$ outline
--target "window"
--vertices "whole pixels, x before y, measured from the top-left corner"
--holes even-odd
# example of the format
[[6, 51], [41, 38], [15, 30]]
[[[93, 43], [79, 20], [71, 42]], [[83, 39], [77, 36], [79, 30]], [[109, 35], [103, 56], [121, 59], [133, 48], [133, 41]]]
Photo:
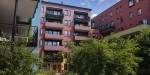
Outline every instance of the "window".
[[143, 24], [146, 25], [148, 24], [147, 19], [143, 19]]
[[71, 24], [71, 20], [65, 20], [64, 23], [65, 25], [70, 26]]
[[138, 15], [142, 15], [142, 9], [138, 9]]
[[110, 11], [109, 16], [112, 17], [112, 12], [111, 13]]
[[65, 16], [71, 16], [71, 10], [65, 10], [64, 13]]
[[80, 19], [84, 19], [86, 17], [83, 15], [75, 15], [75, 17]]
[[129, 2], [128, 1], [129, 5], [129, 6], [133, 6], [134, 4], [134, 0], [128, 0]]
[[40, 33], [43, 34], [43, 29], [40, 29]]
[[56, 15], [61, 15], [61, 11], [51, 10], [47, 10], [46, 12], [47, 14]]
[[64, 35], [66, 36], [70, 36], [71, 34], [71, 32], [69, 31], [64, 31]]
[[133, 13], [131, 12], [129, 12], [129, 19], [132, 19], [133, 17]]
[[62, 33], [60, 31], [48, 30], [46, 30], [45, 33], [47, 34], [51, 34], [51, 35], [55, 34], [56, 35], [60, 35]]
[[45, 41], [45, 45], [50, 46], [60, 46], [60, 42], [58, 41]]

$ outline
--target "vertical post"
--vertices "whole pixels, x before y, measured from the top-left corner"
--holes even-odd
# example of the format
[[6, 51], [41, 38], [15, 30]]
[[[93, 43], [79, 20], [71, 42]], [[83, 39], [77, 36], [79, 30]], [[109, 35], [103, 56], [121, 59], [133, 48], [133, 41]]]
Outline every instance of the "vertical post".
[[15, 54], [14, 45], [15, 40], [16, 26], [16, 14], [18, 2], [18, 0], [15, 0], [15, 5], [14, 10], [13, 14], [14, 12], [13, 17], [13, 23], [12, 30], [11, 43], [11, 48], [12, 54], [13, 54], [11, 58], [14, 59], [10, 62], [13, 64], [13, 67], [11, 71], [12, 73], [12, 75], [13, 75], [17, 74], [14, 72], [15, 68], [16, 68], [14, 64], [16, 63], [15, 60], [16, 62], [15, 56], [16, 52]]
[[13, 44], [15, 40], [16, 27], [16, 14], [18, 2], [18, 0], [15, 0], [15, 5], [13, 18], [13, 24], [12, 29], [12, 33], [11, 40]]

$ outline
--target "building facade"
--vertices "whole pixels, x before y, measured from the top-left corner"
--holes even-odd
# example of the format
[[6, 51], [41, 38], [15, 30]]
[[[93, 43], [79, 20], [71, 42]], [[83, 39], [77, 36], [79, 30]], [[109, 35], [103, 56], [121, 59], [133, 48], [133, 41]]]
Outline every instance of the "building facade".
[[145, 25], [150, 24], [150, 0], [120, 0], [119, 2], [114, 5], [103, 12], [101, 13], [92, 20], [95, 22], [95, 28], [97, 28], [102, 36], [111, 35], [109, 34], [114, 33], [126, 30], [127, 29], [135, 27], [140, 25], [143, 24]]
[[67, 62], [66, 57], [67, 59], [67, 55], [70, 51], [66, 46], [68, 42], [73, 41], [78, 45], [80, 41], [83, 41], [88, 39], [91, 33], [90, 14], [91, 9], [87, 8], [78, 7], [69, 5], [64, 5], [63, 3], [57, 4], [59, 3], [54, 3], [43, 1], [42, 0], [41, 11], [41, 21], [39, 37], [39, 45], [40, 55], [42, 58], [42, 64], [41, 68], [47, 70], [52, 70], [55, 72], [63, 72], [63, 71], [68, 69]]

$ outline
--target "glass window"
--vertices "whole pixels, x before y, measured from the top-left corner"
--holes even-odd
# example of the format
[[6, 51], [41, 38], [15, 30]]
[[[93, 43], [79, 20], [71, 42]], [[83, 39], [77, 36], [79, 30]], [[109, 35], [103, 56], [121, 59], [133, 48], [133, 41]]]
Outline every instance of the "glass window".
[[53, 46], [57, 46], [57, 42], [53, 42]]
[[112, 12], [111, 13], [110, 11], [109, 16], [112, 17]]
[[45, 41], [45, 45], [48, 45], [48, 43], [49, 42]]
[[57, 15], [57, 11], [54, 11], [54, 15]]
[[61, 13], [62, 12], [58, 12], [57, 15], [60, 15]]
[[69, 31], [64, 31], [64, 35], [67, 36], [68, 32]]
[[49, 46], [52, 46], [52, 42], [50, 40], [48, 43]]
[[134, 0], [129, 0], [129, 6], [133, 6], [134, 4]]
[[71, 10], [65, 10], [64, 13], [65, 16], [71, 16]]
[[53, 34], [59, 34], [55, 31], [53, 31]]
[[71, 32], [69, 31], [64, 31], [64, 35], [66, 36], [70, 36], [71, 34]]
[[65, 20], [64, 23], [64, 25], [68, 25], [68, 20]]
[[71, 20], [65, 20], [64, 23], [65, 25], [70, 26], [71, 24]]
[[60, 44], [60, 42], [57, 42], [57, 46], [61, 45]]
[[69, 32], [68, 30], [68, 36], [72, 35], [71, 34], [70, 30]]
[[143, 19], [143, 24], [146, 25], [148, 24], [147, 19]]
[[142, 9], [138, 9], [138, 15], [142, 15]]
[[133, 13], [131, 12], [129, 12], [129, 19], [132, 19], [133, 17]]

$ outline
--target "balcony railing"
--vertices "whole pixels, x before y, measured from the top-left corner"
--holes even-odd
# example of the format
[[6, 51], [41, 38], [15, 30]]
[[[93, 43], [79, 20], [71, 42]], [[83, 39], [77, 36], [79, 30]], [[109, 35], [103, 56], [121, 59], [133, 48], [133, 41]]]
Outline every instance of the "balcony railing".
[[53, 54], [45, 55], [44, 57], [44, 61], [47, 62], [63, 62], [63, 58], [62, 54], [56, 53], [51, 53]]
[[75, 40], [83, 41], [81, 40], [85, 41], [83, 40], [88, 40], [90, 38], [87, 36], [75, 36]]
[[118, 38], [126, 35], [130, 35], [130, 34], [138, 32], [146, 28], [149, 28], [150, 26], [150, 25], [140, 25], [133, 27], [120, 32], [112, 34], [103, 38], [107, 39]]
[[50, 14], [46, 14], [46, 20], [63, 20], [64, 16], [64, 14], [58, 15]]
[[79, 25], [75, 25], [75, 30], [80, 31], [90, 31], [91, 29], [91, 27], [89, 26]]
[[88, 17], [81, 19], [83, 18], [80, 18], [74, 17], [74, 23], [76, 24], [81, 23], [88, 24], [90, 20], [90, 18]]
[[45, 51], [62, 51], [66, 48], [64, 46], [44, 46]]
[[63, 39], [63, 35], [51, 34], [45, 34], [45, 39], [51, 39], [62, 40]]
[[59, 23], [56, 23], [46, 22], [45, 26], [48, 30], [48, 28], [55, 29], [63, 29], [63, 24]]
[[108, 35], [115, 30], [115, 26], [109, 25], [110, 24], [106, 24], [99, 27], [99, 29], [100, 33], [104, 36]]

